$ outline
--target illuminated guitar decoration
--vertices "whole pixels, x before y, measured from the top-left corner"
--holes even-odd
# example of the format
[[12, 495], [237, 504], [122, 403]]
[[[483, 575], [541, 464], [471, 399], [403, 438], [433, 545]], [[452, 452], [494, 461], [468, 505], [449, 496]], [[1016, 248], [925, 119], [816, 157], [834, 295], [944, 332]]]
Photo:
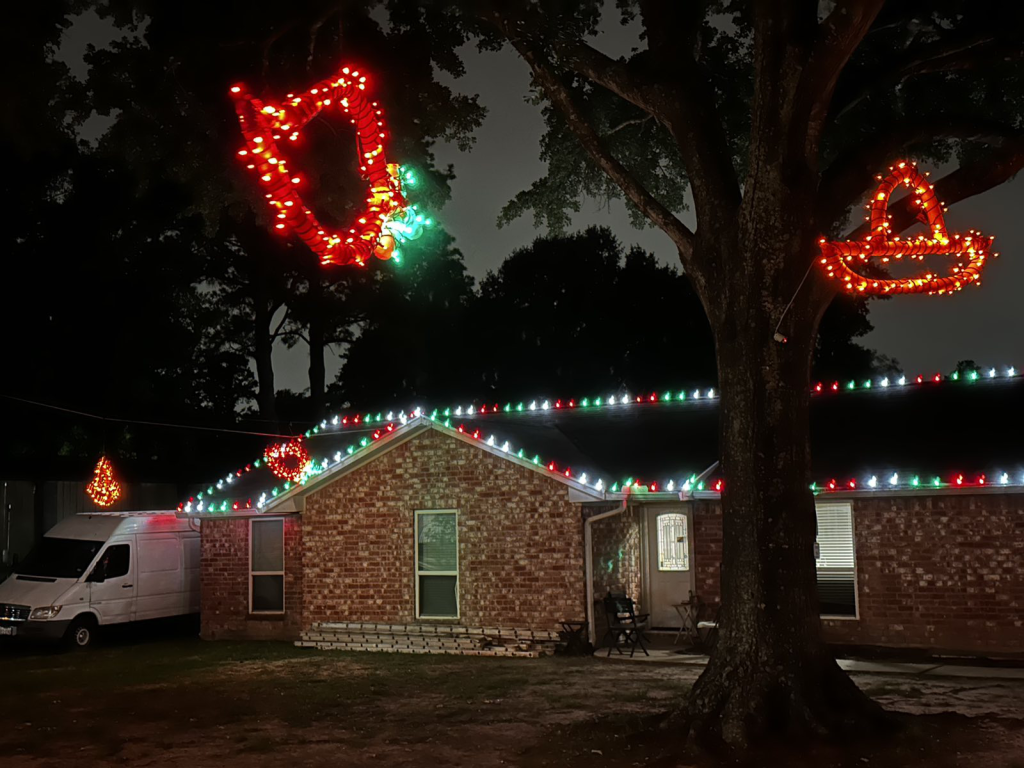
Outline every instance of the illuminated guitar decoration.
[[[967, 234], [948, 234], [941, 204], [936, 198], [933, 187], [917, 169], [914, 163], [898, 162], [886, 178], [879, 177], [880, 184], [870, 204], [870, 234], [861, 241], [829, 241], [823, 237], [819, 242], [822, 254], [820, 262], [829, 277], [843, 281], [845, 291], [856, 293], [886, 295], [915, 293], [950, 294], [979, 281], [981, 272], [990, 253], [992, 238], [971, 229]], [[929, 255], [955, 256], [956, 262], [949, 274], [940, 276], [930, 272], [918, 277], [894, 279], [873, 278], [861, 274], [855, 269], [876, 257], [883, 265], [904, 258], [922, 260]], [[890, 237], [888, 206], [890, 197], [900, 184], [909, 188], [918, 211], [917, 218], [928, 226], [930, 231], [911, 238]]]
[[[380, 104], [367, 98], [367, 77], [345, 66], [333, 77], [316, 83], [303, 93], [289, 94], [279, 103], [264, 102], [247, 91], [242, 84], [230, 88], [246, 144], [238, 153], [248, 169], [257, 174], [276, 217], [276, 229], [283, 233], [293, 232], [318, 256], [323, 265], [365, 265], [370, 256], [400, 261], [399, 243], [418, 237], [431, 222], [420, 214], [405, 199], [402, 186], [415, 184], [414, 174], [386, 161], [386, 146], [389, 138]], [[304, 202], [300, 193], [303, 177], [289, 169], [281, 139], [297, 141], [303, 128], [323, 110], [332, 106], [343, 113], [355, 127], [360, 172], [369, 184], [366, 205], [350, 228], [333, 231], [322, 224]]]

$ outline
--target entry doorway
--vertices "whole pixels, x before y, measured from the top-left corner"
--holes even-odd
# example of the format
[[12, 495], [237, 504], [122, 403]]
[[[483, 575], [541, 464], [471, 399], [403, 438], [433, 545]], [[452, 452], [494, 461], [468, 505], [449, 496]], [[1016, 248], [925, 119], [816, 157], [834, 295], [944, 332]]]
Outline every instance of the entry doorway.
[[647, 531], [646, 541], [647, 563], [646, 572], [645, 611], [651, 613], [651, 627], [657, 629], [679, 629], [682, 622], [675, 606], [687, 600], [693, 586], [692, 571], [692, 522], [688, 505], [647, 505], [645, 519]]

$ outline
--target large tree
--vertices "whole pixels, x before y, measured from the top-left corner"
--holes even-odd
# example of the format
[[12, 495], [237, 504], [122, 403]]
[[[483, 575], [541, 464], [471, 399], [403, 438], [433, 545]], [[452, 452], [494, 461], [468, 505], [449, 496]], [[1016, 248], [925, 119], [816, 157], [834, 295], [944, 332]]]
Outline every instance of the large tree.
[[[815, 512], [809, 484], [809, 373], [818, 324], [836, 289], [815, 267], [819, 235], [841, 235], [852, 206], [863, 200], [876, 174], [899, 156], [957, 161], [957, 168], [934, 184], [940, 199], [951, 204], [1008, 180], [1024, 165], [1024, 137], [1021, 132], [1023, 9], [994, 0], [920, 3], [877, 0], [786, 1], [617, 0], [625, 22], [639, 31], [636, 45], [627, 56], [610, 56], [588, 41], [601, 22], [602, 2], [468, 0], [444, 18], [446, 30], [456, 15], [466, 34], [487, 49], [510, 45], [529, 66], [545, 106], [548, 175], [515, 199], [511, 215], [530, 208], [558, 227], [582, 194], [624, 197], [634, 214], [667, 232], [708, 315], [716, 346], [721, 393], [721, 453], [725, 477], [721, 628], [717, 647], [689, 699], [689, 724], [701, 736], [739, 744], [771, 734], [833, 731], [864, 724], [879, 713], [840, 669], [820, 638], [814, 567]], [[892, 205], [894, 232], [912, 225], [915, 213], [910, 200]], [[695, 229], [678, 218], [688, 192], [693, 198]], [[399, 4], [410, 26], [431, 21]], [[780, 322], [786, 345], [773, 340]], [[453, 4], [427, 1], [430, 10]]]

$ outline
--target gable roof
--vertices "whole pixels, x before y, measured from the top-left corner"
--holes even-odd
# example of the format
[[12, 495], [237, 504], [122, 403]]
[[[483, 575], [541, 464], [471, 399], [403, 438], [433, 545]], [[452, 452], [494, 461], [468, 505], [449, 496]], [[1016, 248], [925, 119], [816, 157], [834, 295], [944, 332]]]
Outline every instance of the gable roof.
[[[309, 492], [297, 489], [319, 484], [369, 460], [388, 445], [411, 437], [427, 427], [440, 430], [558, 477], [589, 499], [619, 497], [625, 490], [676, 495], [680, 490], [713, 492], [720, 487], [721, 473], [711, 473], [703, 485], [694, 480], [718, 460], [718, 401], [713, 389], [694, 392], [665, 392], [575, 400], [543, 400], [511, 404], [484, 404], [372, 414], [340, 414], [307, 432], [307, 446], [314, 460], [313, 472], [300, 484], [280, 482], [259, 459], [228, 475], [181, 506], [186, 513], [226, 513], [234, 510], [284, 508], [284, 498], [295, 499]], [[816, 386], [811, 405], [811, 448], [816, 491], [897, 491], [1024, 486], [1024, 383], [1013, 368], [978, 377], [895, 379], [856, 385], [833, 383]]]

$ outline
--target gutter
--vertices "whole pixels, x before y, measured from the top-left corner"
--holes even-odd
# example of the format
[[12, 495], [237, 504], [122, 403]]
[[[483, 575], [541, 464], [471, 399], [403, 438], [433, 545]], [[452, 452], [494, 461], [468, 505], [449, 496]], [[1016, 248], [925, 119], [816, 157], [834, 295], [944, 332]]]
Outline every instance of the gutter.
[[592, 523], [621, 514], [628, 509], [629, 501], [628, 495], [623, 498], [621, 506], [589, 517], [584, 522], [585, 571], [586, 585], [586, 602], [585, 609], [588, 626], [588, 636], [591, 644], [596, 644], [596, 619], [594, 609], [593, 561], [592, 540]]
[[694, 488], [705, 479], [719, 467], [721, 461], [717, 460], [696, 477], [689, 490], [679, 490], [679, 497], [680, 501], [686, 501], [695, 498], [695, 493]]

